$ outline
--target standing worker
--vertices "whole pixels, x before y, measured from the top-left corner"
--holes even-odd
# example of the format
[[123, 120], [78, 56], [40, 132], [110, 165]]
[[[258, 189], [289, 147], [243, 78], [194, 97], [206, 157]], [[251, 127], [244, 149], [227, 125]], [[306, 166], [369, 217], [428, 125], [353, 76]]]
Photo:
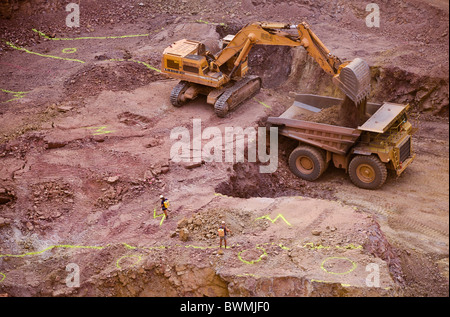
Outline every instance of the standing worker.
[[162, 195], [160, 195], [161, 203], [161, 207], [166, 219], [168, 219], [168, 215], [167, 213], [169, 205], [169, 200], [167, 199]]
[[218, 230], [218, 234], [220, 238], [220, 249], [222, 246], [222, 241], [224, 241], [224, 246], [226, 250], [227, 247], [227, 233], [230, 232], [231, 234], [231, 230], [226, 227], [225, 221], [222, 221], [221, 225]]

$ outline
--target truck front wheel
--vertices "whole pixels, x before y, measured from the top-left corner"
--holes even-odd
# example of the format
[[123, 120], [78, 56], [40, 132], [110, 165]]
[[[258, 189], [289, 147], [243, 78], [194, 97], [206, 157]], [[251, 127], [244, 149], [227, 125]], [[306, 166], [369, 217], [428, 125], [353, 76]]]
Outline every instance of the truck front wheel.
[[387, 177], [387, 170], [385, 165], [375, 156], [369, 156], [359, 155], [354, 157], [351, 161], [349, 165], [349, 175], [352, 182], [357, 186], [361, 188], [368, 189], [376, 189], [381, 187], [384, 183]]
[[324, 156], [320, 150], [309, 146], [300, 146], [293, 150], [289, 157], [289, 166], [292, 172], [297, 176], [301, 178], [309, 181], [313, 181], [320, 177], [325, 170], [326, 166]]

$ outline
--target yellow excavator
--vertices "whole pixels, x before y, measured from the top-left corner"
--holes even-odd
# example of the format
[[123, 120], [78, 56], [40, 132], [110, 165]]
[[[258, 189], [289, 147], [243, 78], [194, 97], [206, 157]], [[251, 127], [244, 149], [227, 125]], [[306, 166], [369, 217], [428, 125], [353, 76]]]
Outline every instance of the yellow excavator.
[[[308, 24], [304, 22], [297, 25], [281, 23], [255, 22], [245, 26], [235, 35], [228, 35], [223, 39], [221, 50], [215, 55], [208, 51], [203, 43], [197, 41], [184, 39], [177, 41], [164, 50], [162, 61], [162, 71], [173, 78], [181, 80], [173, 89], [170, 98], [171, 102], [174, 106], [179, 107], [200, 95], [206, 95], [208, 104], [214, 105], [215, 113], [220, 117], [224, 117], [230, 111], [259, 92], [261, 85], [261, 78], [257, 76], [246, 76], [248, 69], [248, 55], [253, 45], [267, 45], [288, 46], [292, 47], [301, 46], [305, 48], [309, 55], [313, 57], [323, 70], [333, 76], [333, 81], [357, 106], [365, 101], [370, 89], [370, 72], [369, 67], [365, 61], [359, 58], [349, 62], [341, 62], [339, 58], [332, 54], [311, 30]], [[297, 30], [297, 34], [293, 34], [287, 30]]]

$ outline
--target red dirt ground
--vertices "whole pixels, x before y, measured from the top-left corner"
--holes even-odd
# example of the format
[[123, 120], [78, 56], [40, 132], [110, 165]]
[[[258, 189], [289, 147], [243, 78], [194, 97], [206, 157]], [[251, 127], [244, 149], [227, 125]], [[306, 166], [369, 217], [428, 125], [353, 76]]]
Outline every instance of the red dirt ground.
[[[80, 1], [81, 27], [72, 29], [64, 27], [66, 1], [8, 1], [0, 6], [0, 159], [0, 293], [17, 296], [448, 296], [448, 186], [449, 182], [448, 93], [448, 1], [380, 1], [381, 28], [368, 28], [364, 21], [368, 13], [359, 1], [226, 1], [219, 7], [215, 1]], [[281, 138], [278, 170], [271, 174], [260, 174], [256, 163], [206, 162], [195, 168], [171, 161], [171, 132], [174, 127], [192, 128], [193, 119], [201, 119], [202, 127], [257, 127], [267, 116], [279, 115], [293, 103], [288, 91], [340, 96], [330, 79], [301, 49], [259, 47], [250, 53], [251, 72], [264, 78], [261, 92], [221, 120], [202, 98], [176, 109], [169, 102], [170, 91], [178, 83], [151, 68], [159, 68], [162, 49], [181, 37], [203, 41], [214, 50], [221, 36], [235, 32], [251, 21], [307, 21], [329, 49], [345, 61], [358, 57], [366, 59], [373, 70], [371, 100], [412, 104], [411, 123], [420, 130], [413, 137], [417, 160], [398, 178], [390, 174], [383, 188], [372, 192], [355, 187], [344, 172], [332, 167], [313, 184], [297, 178], [288, 170], [287, 157], [296, 142]], [[230, 248], [219, 254], [216, 226], [225, 219], [232, 230], [229, 240]], [[80, 288], [67, 287], [67, 264], [77, 263], [81, 271]], [[367, 287], [365, 267], [374, 262], [380, 269], [380, 287]], [[158, 197], [163, 192], [171, 200], [170, 218], [162, 220]], [[146, 36], [100, 39], [56, 40], [67, 38], [137, 35]], [[77, 48], [74, 53], [63, 53], [64, 48]], [[50, 36], [38, 35], [33, 28]]]

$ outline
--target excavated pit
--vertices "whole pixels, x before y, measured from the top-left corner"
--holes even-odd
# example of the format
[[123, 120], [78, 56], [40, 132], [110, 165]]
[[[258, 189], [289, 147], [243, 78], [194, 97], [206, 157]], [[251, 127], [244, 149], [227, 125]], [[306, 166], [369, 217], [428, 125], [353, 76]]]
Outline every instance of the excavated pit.
[[237, 163], [233, 165], [233, 169], [229, 176], [229, 180], [218, 184], [215, 189], [218, 193], [229, 196], [242, 198], [261, 197], [300, 196], [299, 195], [313, 198], [332, 199], [334, 190], [325, 183], [309, 182], [294, 176], [290, 170], [287, 162], [290, 153], [298, 144], [298, 142], [283, 136], [279, 136], [279, 153], [277, 170], [273, 173], [260, 173], [260, 167], [261, 163], [253, 163], [246, 161], [242, 163]]
[[[318, 180], [312, 183], [296, 178], [287, 167], [287, 157], [298, 142], [280, 137], [279, 166], [274, 174], [260, 174], [259, 163], [235, 163], [218, 176], [217, 165], [204, 164], [192, 171], [167, 161], [168, 145], [164, 141], [172, 126], [169, 118], [176, 116], [178, 125], [189, 127], [191, 118], [201, 116], [205, 124], [220, 125], [207, 109], [198, 104], [175, 110], [166, 106], [172, 83], [136, 60], [158, 67], [160, 51], [179, 35], [207, 36], [213, 48], [217, 37], [235, 33], [248, 22], [268, 17], [281, 21], [297, 22], [298, 17], [305, 16], [326, 43], [347, 57], [366, 57], [382, 47], [381, 58], [371, 57], [372, 91], [369, 101], [411, 103], [414, 113], [448, 117], [448, 78], [441, 72], [425, 72], [430, 64], [376, 44], [339, 51], [338, 46], [353, 45], [354, 24], [361, 25], [359, 18], [366, 14], [357, 1], [350, 1], [345, 6], [336, 1], [326, 4], [307, 1], [273, 4], [262, 1], [245, 1], [235, 10], [236, 3], [225, 3], [226, 9], [215, 12], [215, 3], [205, 7], [204, 2], [154, 1], [124, 9], [122, 2], [114, 0], [104, 4], [106, 11], [100, 14], [91, 0], [84, 7], [82, 35], [98, 35], [152, 33], [146, 40], [100, 46], [99, 52], [90, 44], [78, 42], [80, 53], [85, 51], [93, 58], [84, 66], [67, 66], [66, 72], [51, 72], [69, 64], [49, 59], [40, 62], [0, 41], [3, 83], [17, 82], [16, 91], [33, 91], [21, 101], [1, 104], [3, 141], [0, 147], [0, 268], [0, 292], [15, 296], [357, 296], [448, 295], [448, 250], [430, 254], [391, 244], [400, 233], [414, 237], [427, 229], [438, 242], [449, 232], [433, 230], [409, 219], [414, 228], [405, 227], [400, 219], [414, 206], [396, 208], [399, 195], [404, 193], [405, 182], [415, 182], [410, 176], [424, 173], [419, 169], [407, 171], [406, 180], [390, 180], [382, 202], [350, 186], [351, 198], [362, 196], [367, 209], [354, 207], [352, 199], [343, 204], [341, 188], [349, 188], [345, 173], [332, 167]], [[275, 102], [280, 95], [288, 96], [289, 91], [342, 97], [330, 78], [302, 48], [255, 47], [249, 55], [250, 72], [263, 78], [263, 91], [257, 98], [272, 107], [258, 111], [242, 107], [225, 120], [227, 125], [253, 123], [256, 116], [278, 116], [293, 102]], [[8, 0], [0, 5], [2, 38], [37, 52], [62, 56], [61, 47], [29, 30], [34, 27], [52, 36], [81, 36], [75, 31], [60, 26], [66, 15], [60, 2]], [[67, 102], [86, 101], [78, 107], [53, 104], [34, 128], [12, 133], [6, 127], [22, 115], [34, 120], [35, 105], [52, 105], [40, 91], [40, 85], [51, 82], [49, 90], [60, 91]], [[162, 221], [153, 211], [155, 199], [163, 191], [170, 192], [175, 205], [172, 222]], [[434, 134], [422, 128], [417, 150], [426, 160], [448, 163], [448, 156], [425, 146]], [[219, 255], [215, 230], [218, 219], [225, 219], [234, 229], [229, 241], [234, 247]], [[381, 265], [383, 288], [368, 288], [363, 282], [368, 274], [363, 268], [372, 262]], [[80, 264], [82, 285], [78, 288], [67, 288], [65, 268], [68, 262]], [[394, 23], [416, 30], [417, 12], [425, 12], [403, 3], [414, 21], [410, 24], [407, 15], [395, 13]], [[25, 21], [18, 27], [16, 14], [32, 15], [34, 6], [56, 14]], [[390, 231], [388, 239], [376, 221], [384, 218], [397, 221], [398, 233]], [[326, 260], [333, 257], [350, 258], [357, 263], [358, 274], [348, 280], [337, 278], [352, 268], [348, 260]], [[416, 39], [446, 40], [449, 32], [438, 25], [431, 38], [421, 31]], [[336, 43], [335, 32], [328, 32], [331, 24], [343, 31], [351, 24], [341, 43]], [[430, 199], [442, 200], [446, 197], [415, 194], [410, 190], [408, 195], [420, 202]], [[207, 24], [233, 14], [239, 19], [230, 18], [224, 26]], [[389, 213], [371, 218], [374, 209], [389, 208]], [[446, 18], [431, 9], [433, 24]], [[12, 99], [11, 94], [2, 91], [0, 103]], [[33, 73], [34, 68], [54, 74], [55, 80], [40, 72]], [[431, 180], [422, 178], [417, 184], [429, 187]], [[186, 241], [180, 240], [179, 232], [187, 229]], [[447, 280], [440, 275], [440, 267], [447, 268]], [[428, 227], [435, 222], [427, 208]], [[249, 103], [254, 108], [263, 106], [252, 99]], [[365, 39], [371, 34], [359, 29]], [[434, 55], [437, 46], [427, 46]], [[192, 185], [203, 181], [198, 191]], [[95, 130], [79, 128], [90, 124]], [[390, 40], [383, 29], [384, 42]], [[416, 69], [404, 65], [419, 65]], [[315, 274], [302, 274], [309, 270]]]

